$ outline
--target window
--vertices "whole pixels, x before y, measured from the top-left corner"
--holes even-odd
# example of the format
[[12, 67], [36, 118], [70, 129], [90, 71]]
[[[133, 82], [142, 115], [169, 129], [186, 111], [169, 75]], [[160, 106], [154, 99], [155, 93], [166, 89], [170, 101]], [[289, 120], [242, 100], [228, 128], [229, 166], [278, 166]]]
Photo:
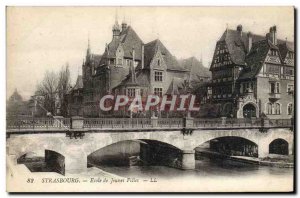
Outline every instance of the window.
[[289, 103], [287, 109], [288, 115], [292, 115], [293, 113], [293, 104], [291, 103]]
[[270, 115], [272, 114], [272, 104], [271, 103], [267, 103], [267, 114]]
[[162, 97], [162, 88], [154, 88], [154, 94], [159, 96]]
[[274, 83], [276, 82], [271, 82], [270, 85], [270, 93], [280, 93], [280, 83], [278, 82]]
[[276, 115], [282, 114], [281, 113], [280, 108], [280, 104], [279, 103], [275, 103], [274, 112]]
[[117, 59], [117, 64], [120, 65], [124, 64], [122, 63], [122, 59], [120, 58]]
[[267, 65], [267, 73], [272, 74], [279, 74], [280, 72], [280, 66], [276, 65]]
[[287, 85], [287, 90], [288, 94], [292, 94], [294, 90], [294, 85], [290, 84]]
[[163, 80], [163, 76], [162, 72], [158, 71], [155, 71], [155, 81], [161, 81], [159, 82], [163, 81], [162, 78]]
[[277, 51], [275, 50], [271, 50], [271, 55], [275, 56], [276, 54], [277, 56]]
[[127, 96], [131, 97], [135, 97], [135, 89], [133, 88], [128, 88], [127, 91]]
[[285, 74], [288, 75], [293, 76], [294, 74], [294, 69], [291, 67], [285, 67]]
[[110, 62], [110, 64], [114, 65], [115, 63], [115, 59], [111, 59]]
[[157, 60], [157, 65], [160, 66], [160, 59]]

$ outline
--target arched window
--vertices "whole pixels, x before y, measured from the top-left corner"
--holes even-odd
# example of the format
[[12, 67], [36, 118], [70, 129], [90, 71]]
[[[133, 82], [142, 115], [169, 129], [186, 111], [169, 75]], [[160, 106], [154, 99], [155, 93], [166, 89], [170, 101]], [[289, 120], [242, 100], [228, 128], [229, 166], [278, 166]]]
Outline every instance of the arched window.
[[272, 104], [271, 103], [267, 103], [266, 108], [267, 114], [270, 115], [272, 114]]
[[282, 114], [281, 113], [280, 108], [280, 104], [279, 103], [275, 103], [275, 105], [274, 110], [276, 115]]
[[292, 115], [293, 113], [293, 104], [291, 103], [289, 103], [287, 107], [287, 109], [288, 115]]
[[160, 66], [160, 59], [157, 60], [157, 65]]

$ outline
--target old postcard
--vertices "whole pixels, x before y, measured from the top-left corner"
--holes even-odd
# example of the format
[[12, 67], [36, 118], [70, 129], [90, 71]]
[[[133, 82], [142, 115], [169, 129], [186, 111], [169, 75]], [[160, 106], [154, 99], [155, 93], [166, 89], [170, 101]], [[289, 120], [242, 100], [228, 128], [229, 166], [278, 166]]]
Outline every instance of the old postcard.
[[6, 166], [7, 192], [294, 192], [294, 167], [295, 59], [294, 7], [6, 7], [7, 31]]

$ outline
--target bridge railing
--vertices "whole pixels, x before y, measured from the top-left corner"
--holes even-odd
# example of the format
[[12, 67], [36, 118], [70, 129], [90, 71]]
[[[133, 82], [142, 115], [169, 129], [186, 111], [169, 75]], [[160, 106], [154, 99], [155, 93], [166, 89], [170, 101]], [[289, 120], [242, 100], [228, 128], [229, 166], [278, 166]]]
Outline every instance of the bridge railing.
[[84, 128], [101, 128], [116, 129], [121, 128], [119, 129], [126, 128], [148, 128], [152, 126], [151, 124], [151, 120], [146, 118], [136, 118], [132, 119], [128, 118], [85, 118], [84, 121]]
[[23, 118], [13, 118], [7, 119], [7, 129], [53, 129], [66, 129], [70, 128], [70, 118], [61, 118], [57, 119], [53, 118], [34, 118], [27, 117]]
[[194, 119], [193, 125], [194, 127], [205, 128], [234, 128], [242, 128], [247, 127], [245, 128], [260, 127], [269, 127], [273, 128], [278, 127], [290, 127], [293, 125], [291, 119], [274, 119], [248, 118], [244, 118], [240, 119], [234, 118], [220, 118], [208, 119], [196, 118], [198, 119]]
[[292, 120], [290, 119], [270, 119], [268, 124], [269, 124], [270, 127], [288, 127], [293, 125]]
[[157, 119], [157, 122], [155, 122], [150, 118], [85, 118], [84, 121], [84, 128], [106, 128], [110, 129], [127, 128], [153, 128], [157, 127], [162, 128], [174, 128], [183, 127], [183, 122], [182, 118], [161, 118]]
[[176, 128], [183, 127], [183, 119], [181, 118], [158, 118], [158, 122], [157, 127], [164, 128]]
[[[294, 122], [290, 119], [266, 119], [256, 118], [246, 119], [216, 118], [212, 119], [194, 118], [189, 124], [182, 118], [83, 118], [83, 128], [88, 129], [125, 129], [127, 128], [131, 129], [150, 128], [182, 128], [186, 127], [199, 128], [251, 128], [256, 127], [265, 128], [288, 127], [292, 127]], [[24, 118], [11, 118], [7, 119], [7, 129], [41, 129], [45, 130], [58, 129], [69, 129], [71, 126], [71, 118], [38, 118], [26, 117]]]
[[216, 119], [218, 118], [212, 119], [207, 119], [195, 118], [193, 121], [193, 127], [209, 128], [213, 127], [217, 127], [222, 126], [222, 120], [220, 118]]

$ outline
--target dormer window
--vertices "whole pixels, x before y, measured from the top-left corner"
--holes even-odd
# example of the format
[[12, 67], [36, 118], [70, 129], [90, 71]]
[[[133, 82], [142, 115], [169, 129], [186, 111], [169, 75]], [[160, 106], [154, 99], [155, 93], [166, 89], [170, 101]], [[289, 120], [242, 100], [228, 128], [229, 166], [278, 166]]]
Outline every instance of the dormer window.
[[277, 51], [272, 49], [271, 51], [271, 55], [274, 56], [278, 55]]

